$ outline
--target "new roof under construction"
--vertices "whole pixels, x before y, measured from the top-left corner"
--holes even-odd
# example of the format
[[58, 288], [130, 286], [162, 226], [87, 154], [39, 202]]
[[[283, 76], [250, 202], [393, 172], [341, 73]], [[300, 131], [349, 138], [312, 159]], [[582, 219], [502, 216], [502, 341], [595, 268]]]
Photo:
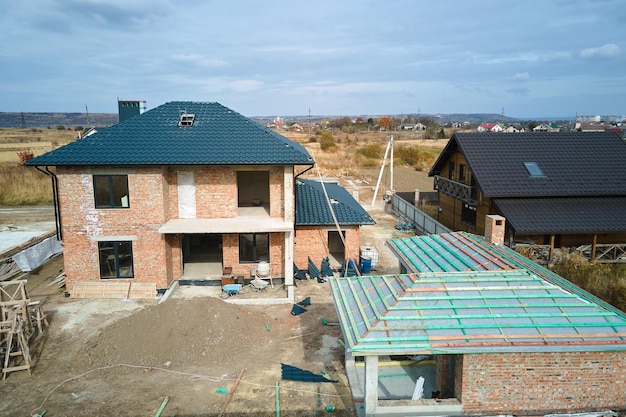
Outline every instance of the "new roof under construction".
[[489, 353], [500, 352], [599, 351], [626, 350], [626, 315], [563, 279], [505, 247], [490, 245], [480, 237], [460, 232], [393, 240], [388, 245], [412, 273], [395, 276], [369, 276], [330, 279], [330, 287], [347, 346], [355, 355]]

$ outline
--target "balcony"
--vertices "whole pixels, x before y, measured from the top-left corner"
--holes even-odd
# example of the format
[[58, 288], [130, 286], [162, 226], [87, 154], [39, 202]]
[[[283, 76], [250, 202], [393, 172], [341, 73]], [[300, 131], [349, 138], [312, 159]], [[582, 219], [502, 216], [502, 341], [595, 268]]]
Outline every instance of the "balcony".
[[477, 205], [477, 188], [446, 178], [436, 175], [434, 178], [434, 189], [440, 192], [460, 200], [473, 206]]

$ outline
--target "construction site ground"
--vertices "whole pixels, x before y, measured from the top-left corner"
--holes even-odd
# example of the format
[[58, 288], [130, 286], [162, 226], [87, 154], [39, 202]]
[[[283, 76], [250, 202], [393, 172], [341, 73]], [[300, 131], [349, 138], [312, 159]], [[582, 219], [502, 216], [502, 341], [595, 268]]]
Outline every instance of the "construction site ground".
[[[171, 298], [161, 303], [157, 300], [101, 299], [90, 300], [67, 298], [62, 288], [47, 285], [63, 270], [63, 260], [61, 255], [26, 277], [30, 298], [43, 301], [49, 324], [42, 335], [31, 339], [32, 375], [25, 371], [11, 372], [0, 384], [0, 416], [39, 416], [44, 410], [46, 416], [155, 416], [167, 399], [160, 416], [276, 416], [278, 407], [281, 416], [313, 416], [331, 413], [343, 416], [356, 416], [351, 393], [344, 371], [340, 328], [334, 324], [337, 319], [327, 284], [311, 280], [297, 282], [295, 302], [310, 297], [311, 303], [302, 314], [292, 315], [292, 304], [262, 305], [236, 305], [214, 297]], [[382, 243], [390, 238], [407, 236], [409, 232], [395, 230], [397, 219], [383, 210], [382, 203], [371, 209], [365, 201], [372, 196], [371, 189], [362, 194], [362, 202], [378, 224], [362, 228], [361, 244], [376, 247], [378, 254], [377, 274], [398, 273], [398, 262]], [[281, 363], [294, 366], [338, 382], [295, 382], [281, 379]]]

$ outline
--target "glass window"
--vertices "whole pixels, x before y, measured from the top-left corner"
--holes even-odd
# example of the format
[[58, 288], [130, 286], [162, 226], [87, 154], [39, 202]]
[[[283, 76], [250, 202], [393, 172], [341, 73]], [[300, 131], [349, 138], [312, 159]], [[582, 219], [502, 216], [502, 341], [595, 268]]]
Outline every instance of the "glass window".
[[248, 234], [239, 234], [239, 263], [255, 263], [263, 261], [269, 262], [269, 233], [252, 233]]
[[98, 243], [100, 275], [101, 279], [134, 278], [134, 273], [132, 251], [132, 242], [128, 241], [107, 241]]
[[128, 208], [129, 204], [128, 179], [127, 175], [94, 175], [93, 178], [94, 184], [95, 206], [97, 208]]
[[536, 162], [524, 162], [524, 164], [531, 178], [545, 178], [545, 176], [539, 166]]
[[460, 164], [459, 167], [459, 179], [458, 181], [462, 183], [465, 183], [466, 179], [466, 165], [462, 164]]

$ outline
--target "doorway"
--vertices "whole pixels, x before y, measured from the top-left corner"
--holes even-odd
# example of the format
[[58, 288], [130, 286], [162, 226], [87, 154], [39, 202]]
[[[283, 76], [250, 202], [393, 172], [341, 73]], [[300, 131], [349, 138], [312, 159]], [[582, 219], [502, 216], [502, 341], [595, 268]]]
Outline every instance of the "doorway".
[[222, 251], [222, 234], [184, 234], [182, 244], [183, 270], [183, 277], [186, 279], [198, 279], [219, 278], [222, 274], [222, 264], [223, 260]]
[[330, 230], [332, 231], [328, 231], [328, 248], [331, 264], [336, 265], [340, 265], [344, 262], [345, 258], [345, 249], [342, 237], [342, 235], [345, 240], [345, 231], [334, 231]]

